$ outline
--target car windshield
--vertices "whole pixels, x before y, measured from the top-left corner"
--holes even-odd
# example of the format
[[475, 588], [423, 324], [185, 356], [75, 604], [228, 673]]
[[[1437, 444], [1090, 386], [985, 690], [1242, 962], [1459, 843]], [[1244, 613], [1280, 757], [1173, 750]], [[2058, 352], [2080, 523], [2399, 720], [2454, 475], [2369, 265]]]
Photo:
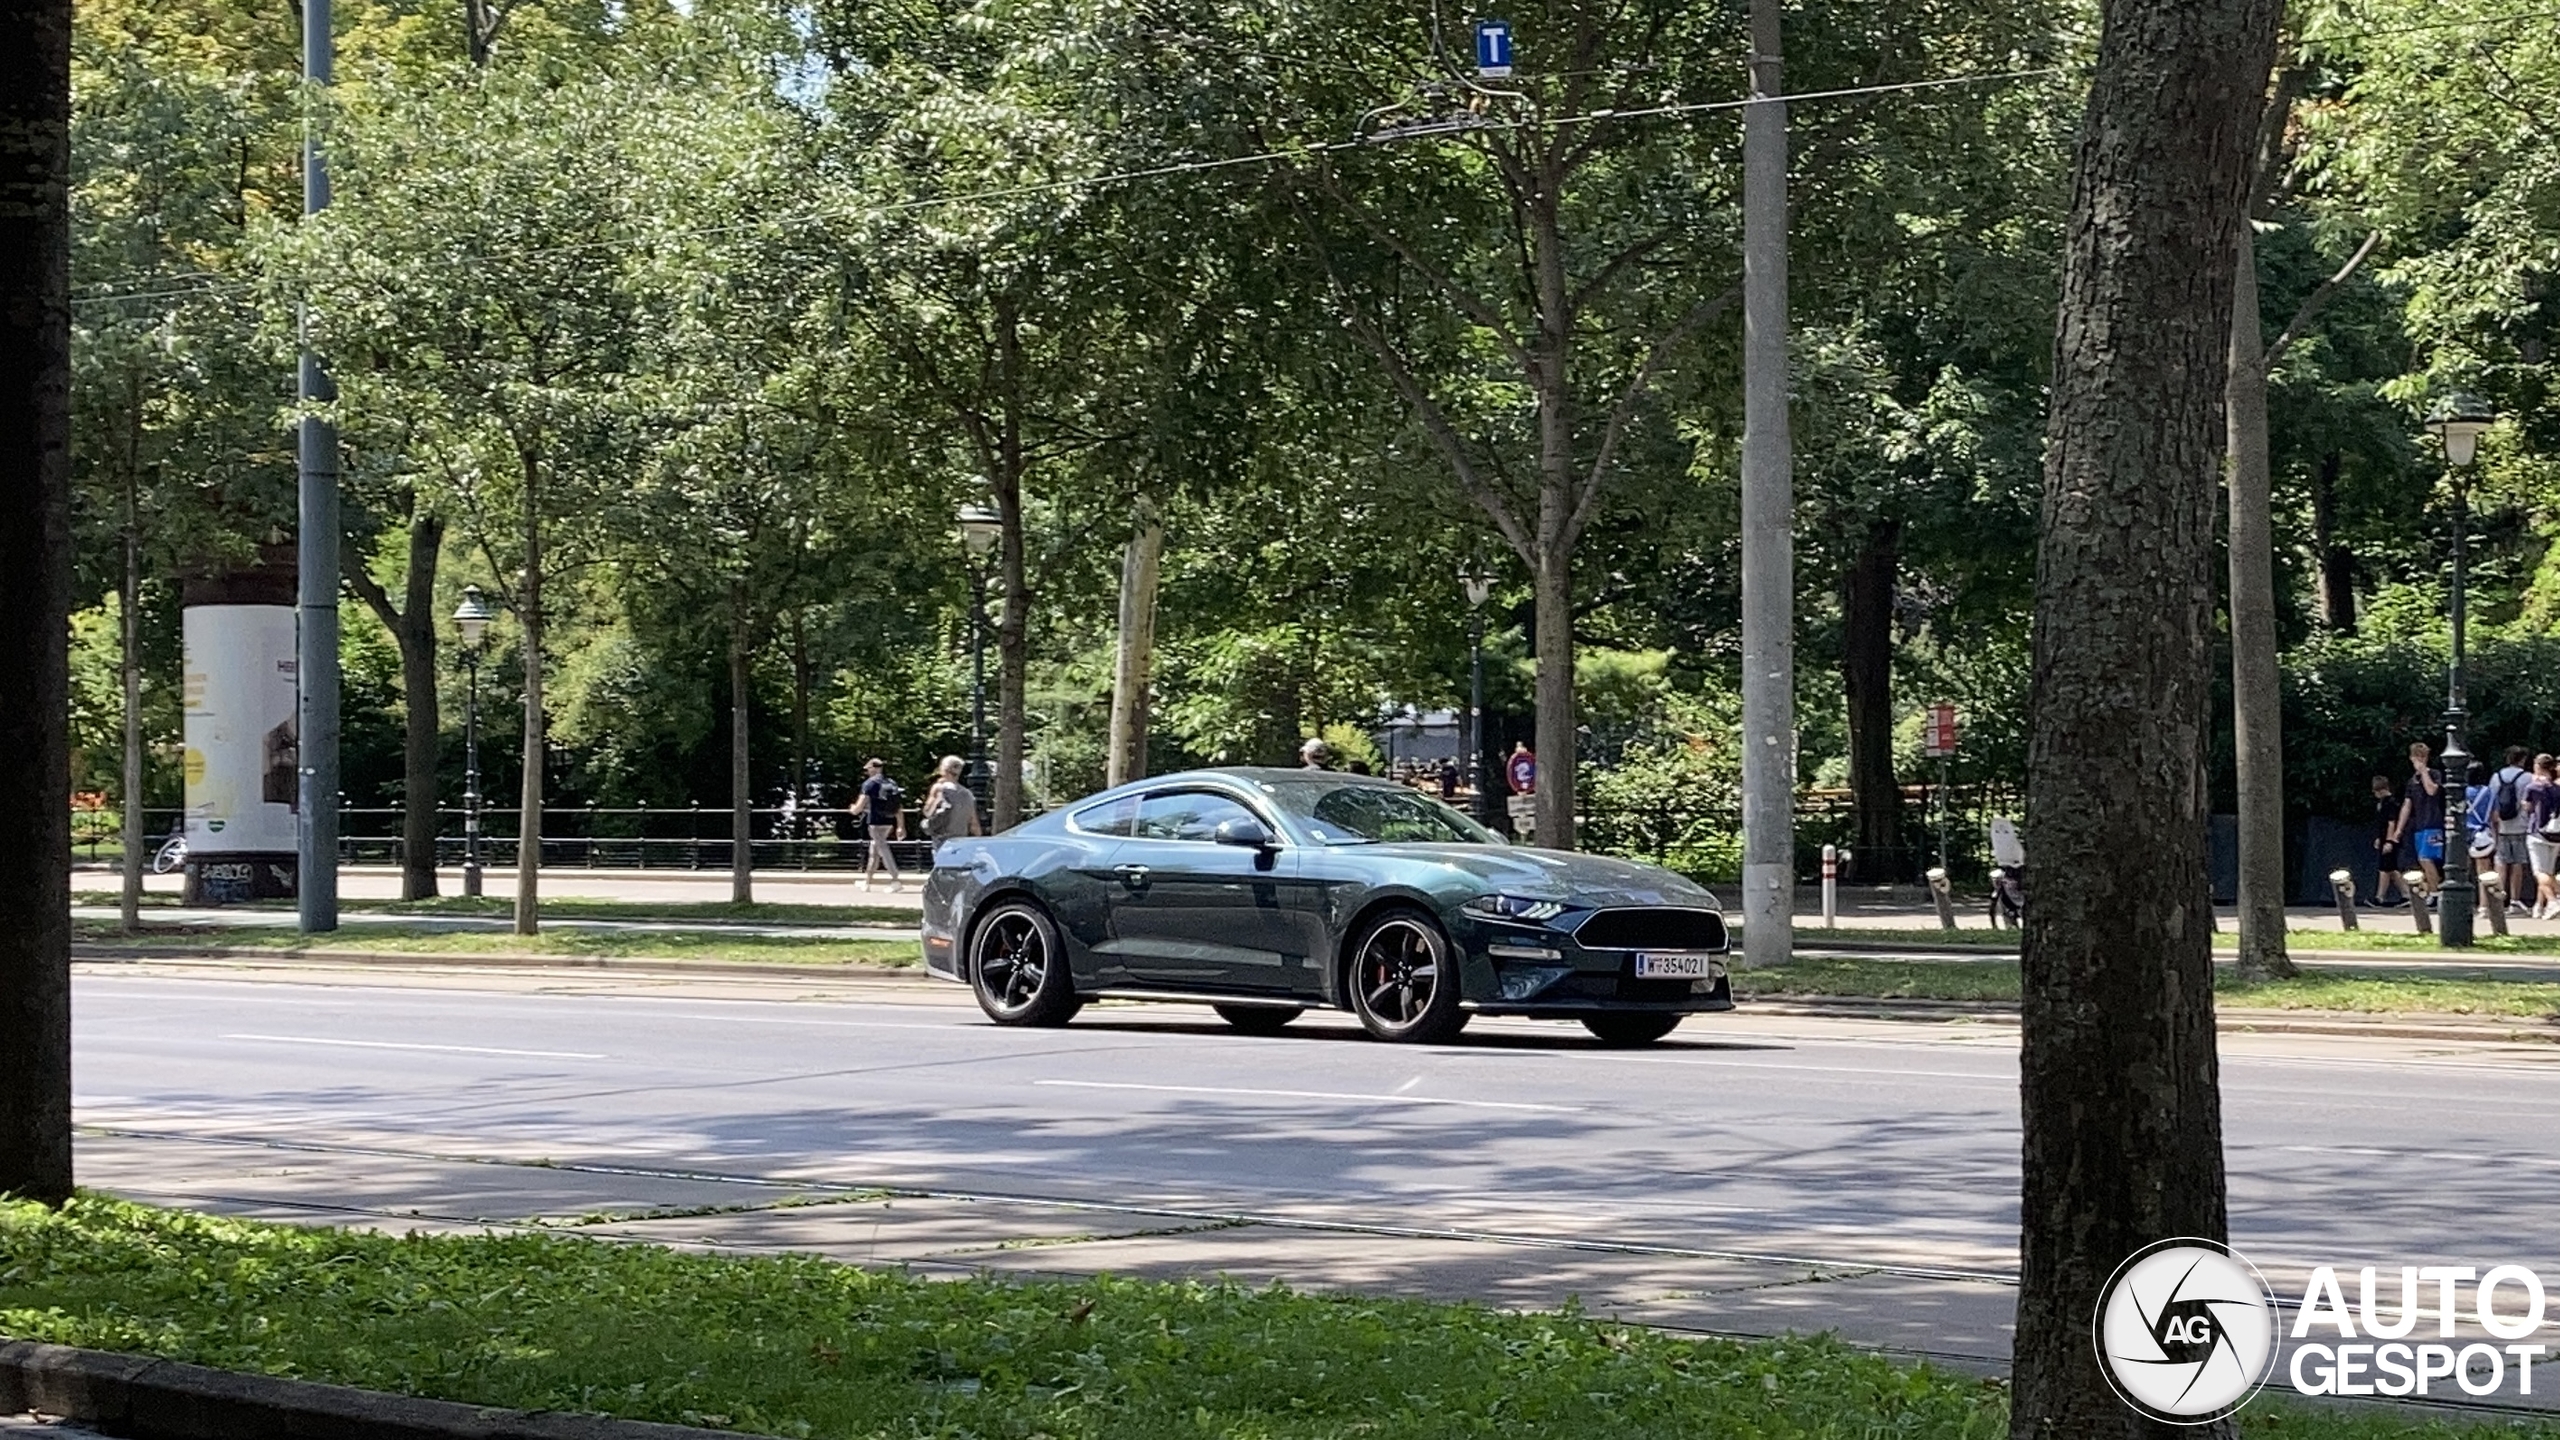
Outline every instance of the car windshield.
[[1314, 780], [1266, 785], [1280, 805], [1298, 819], [1308, 834], [1324, 844], [1407, 843], [1499, 844], [1500, 838], [1449, 806], [1413, 790], [1394, 785], [1342, 783]]

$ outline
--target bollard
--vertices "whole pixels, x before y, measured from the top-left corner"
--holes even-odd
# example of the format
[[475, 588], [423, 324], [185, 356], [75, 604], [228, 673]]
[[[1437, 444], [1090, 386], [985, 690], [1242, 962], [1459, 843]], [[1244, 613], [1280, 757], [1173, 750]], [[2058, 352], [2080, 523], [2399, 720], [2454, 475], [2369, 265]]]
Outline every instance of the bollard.
[[1822, 909], [1824, 929], [1836, 929], [1837, 901], [1836, 891], [1839, 862], [1839, 853], [1835, 845], [1827, 844], [1822, 848], [1821, 867]]
[[2342, 868], [2331, 872], [2329, 877], [2343, 930], [2354, 931], [2359, 929], [2352, 873]]
[[2413, 869], [2402, 873], [2404, 892], [2410, 897], [2410, 904], [2416, 932], [2423, 936], [2432, 934], [2431, 913], [2428, 904], [2429, 897], [2422, 889], [2425, 877], [2422, 871]]
[[1955, 930], [1957, 926], [1951, 892], [1946, 871], [1942, 868], [1933, 867], [1925, 874], [1937, 910], [1941, 928], [1945, 930]]
[[2501, 937], [2508, 935], [2507, 912], [2508, 901], [2501, 882], [2494, 874], [2481, 879], [2479, 883], [2479, 896], [2486, 911], [2494, 934]]

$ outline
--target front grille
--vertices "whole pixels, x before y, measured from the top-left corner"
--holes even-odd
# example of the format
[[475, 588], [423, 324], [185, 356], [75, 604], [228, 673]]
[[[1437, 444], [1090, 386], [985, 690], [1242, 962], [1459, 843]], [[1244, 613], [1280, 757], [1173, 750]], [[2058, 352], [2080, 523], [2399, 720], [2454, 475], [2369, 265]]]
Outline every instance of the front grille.
[[1601, 909], [1584, 922], [1573, 935], [1577, 943], [1588, 950], [1688, 950], [1721, 951], [1727, 947], [1728, 939], [1723, 917], [1717, 911], [1680, 908], [1629, 908]]

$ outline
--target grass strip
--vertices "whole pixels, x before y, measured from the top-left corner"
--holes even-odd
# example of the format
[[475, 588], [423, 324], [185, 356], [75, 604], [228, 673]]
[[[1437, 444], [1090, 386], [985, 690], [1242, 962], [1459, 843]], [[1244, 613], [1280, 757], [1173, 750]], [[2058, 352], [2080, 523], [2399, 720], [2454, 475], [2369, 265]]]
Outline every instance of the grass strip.
[[[1435, 1440], [1439, 1437], [1753, 1437], [1762, 1440], [1897, 1436], [1992, 1440], [2007, 1434], [2005, 1394], [1998, 1384], [1868, 1356], [1827, 1338], [1750, 1342], [1675, 1337], [1563, 1313], [1508, 1314], [1467, 1305], [1248, 1289], [1223, 1282], [932, 1280], [797, 1257], [735, 1258], [552, 1235], [389, 1236], [221, 1219], [84, 1196], [60, 1211], [0, 1202], [0, 1334], [487, 1405], [599, 1413], [795, 1437], [1049, 1437], [1053, 1440], [1333, 1440]], [[2314, 1412], [2262, 1402], [2243, 1414], [2244, 1434], [2358, 1440], [2459, 1440], [2484, 1428], [2393, 1413]], [[2560, 1440], [2550, 1424], [2503, 1422], [2495, 1434]]]
[[166, 947], [174, 944], [293, 953], [312, 950], [441, 955], [524, 955], [745, 962], [821, 966], [913, 967], [921, 964], [920, 946], [914, 940], [790, 935], [726, 934], [714, 931], [638, 931], [552, 928], [532, 937], [497, 931], [459, 931], [370, 924], [315, 936], [283, 928], [152, 924], [129, 936], [109, 921], [74, 920], [74, 939], [80, 943], [104, 947]]
[[[2293, 979], [2247, 982], [2226, 966], [2217, 969], [2216, 996], [2230, 1006], [2388, 1014], [2427, 1013], [2527, 1019], [2560, 1019], [2560, 981], [2504, 978], [2494, 972], [2445, 972], [2351, 971], [2308, 967]], [[2018, 967], [2013, 960], [1905, 960], [1857, 957], [1807, 957], [1778, 966], [1736, 971], [1736, 984], [1746, 996], [1825, 996], [1920, 1000], [2017, 1002], [2021, 987]]]

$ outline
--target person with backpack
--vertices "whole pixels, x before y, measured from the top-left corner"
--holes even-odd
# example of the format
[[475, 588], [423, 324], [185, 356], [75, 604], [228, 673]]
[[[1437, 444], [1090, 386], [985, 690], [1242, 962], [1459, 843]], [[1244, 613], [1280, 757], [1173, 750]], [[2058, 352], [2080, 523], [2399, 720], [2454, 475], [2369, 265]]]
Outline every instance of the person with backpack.
[[964, 765], [959, 756], [946, 756], [938, 763], [937, 777], [926, 798], [922, 822], [926, 837], [934, 842], [982, 834], [975, 794], [963, 783]]
[[2528, 859], [2535, 876], [2538, 893], [2533, 915], [2537, 919], [2560, 918], [2560, 758], [2546, 752], [2534, 758], [2535, 778], [2525, 793]]
[[2535, 779], [2530, 766], [2532, 752], [2524, 746], [2509, 746], [2505, 752], [2505, 765], [2492, 777], [2490, 787], [2495, 864], [2509, 899], [2509, 913], [2524, 914], [2528, 908], [2524, 898], [2536, 891], [2528, 841], [2531, 827], [2525, 794]]
[[868, 835], [869, 849], [861, 879], [862, 889], [869, 890], [874, 872], [885, 864], [893, 891], [902, 880], [890, 842], [902, 837], [902, 788], [887, 774], [883, 760], [874, 757], [866, 762], [866, 778], [861, 787], [857, 808]]

